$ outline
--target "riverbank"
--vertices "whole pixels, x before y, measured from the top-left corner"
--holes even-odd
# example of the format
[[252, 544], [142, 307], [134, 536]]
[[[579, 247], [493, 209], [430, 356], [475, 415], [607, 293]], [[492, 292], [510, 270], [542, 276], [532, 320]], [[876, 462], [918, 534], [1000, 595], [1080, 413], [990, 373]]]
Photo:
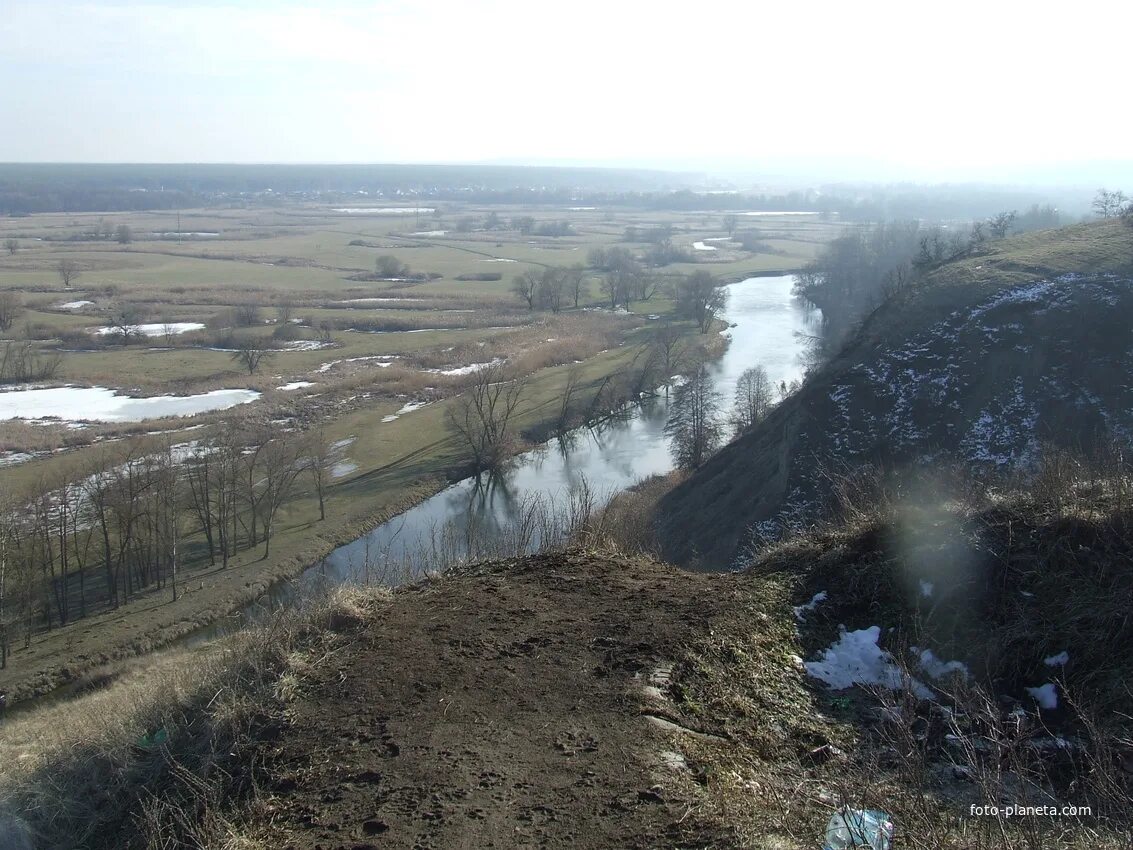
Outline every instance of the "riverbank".
[[[193, 574], [176, 603], [164, 592], [150, 594], [115, 610], [36, 637], [31, 648], [14, 653], [0, 679], [14, 704], [66, 687], [72, 692], [91, 682], [104, 682], [118, 674], [133, 657], [180, 640], [226, 618], [330, 557], [332, 563], [341, 546], [362, 559], [368, 542], [373, 553], [386, 554], [391, 547], [405, 547], [469, 513], [463, 502], [472, 496], [447, 491], [462, 461], [443, 426], [446, 401], [430, 405], [383, 427], [382, 433], [403, 432], [396, 442], [402, 455], [379, 467], [354, 452], [360, 471], [332, 488], [325, 522], [313, 522], [318, 510], [312, 498], [304, 499], [286, 509], [268, 561], [249, 551], [235, 558], [227, 570], [217, 568]], [[671, 470], [662, 399], [651, 411], [638, 410], [625, 422], [609, 423], [601, 433], [583, 432], [564, 456], [557, 440], [544, 456], [532, 455], [510, 476], [508, 498], [486, 497], [475, 513], [491, 516], [504, 528], [512, 519], [507, 513], [527, 498], [562, 498], [584, 477], [601, 500], [645, 478]], [[789, 277], [752, 279], [751, 291], [735, 299], [741, 313], [726, 313], [727, 324], [739, 319], [744, 326], [723, 337], [724, 321], [706, 337], [715, 349], [739, 352], [717, 362], [722, 383], [728, 383], [751, 362], [765, 362], [775, 378], [792, 376], [798, 368], [793, 352], [799, 345], [792, 336], [803, 316], [782, 312], [791, 305]], [[557, 417], [565, 366], [536, 373], [531, 397], [518, 423], [523, 432], [531, 434]], [[591, 389], [632, 361], [635, 349], [629, 346], [602, 354], [585, 366]], [[363, 410], [351, 415], [350, 434], [372, 427], [377, 414]], [[407, 526], [397, 523], [386, 529], [384, 521], [408, 511], [415, 517]], [[772, 350], [752, 349], [743, 336], [750, 332]], [[516, 448], [520, 454], [531, 450], [529, 445]]]
[[[9, 709], [54, 693], [63, 698], [112, 680], [131, 667], [133, 659], [214, 627], [260, 601], [278, 595], [282, 588], [342, 549], [446, 490], [466, 471], [464, 460], [443, 424], [449, 398], [381, 426], [401, 455], [377, 466], [354, 453], [360, 469], [329, 489], [326, 521], [317, 521], [318, 507], [311, 493], [284, 508], [269, 559], [262, 559], [257, 549], [237, 553], [226, 568], [208, 567], [183, 574], [176, 602], [168, 589], [152, 590], [117, 608], [35, 635], [29, 647], [15, 646], [0, 677], [0, 691], [7, 692]], [[558, 395], [567, 367], [544, 369], [532, 376], [528, 399], [516, 422], [525, 433], [538, 432], [554, 420], [560, 405]], [[634, 358], [635, 345], [600, 354], [584, 366], [584, 389], [592, 391]], [[381, 403], [375, 410], [360, 409], [343, 423], [353, 433], [373, 426], [385, 411]], [[532, 451], [532, 444], [517, 444], [515, 456]], [[724, 349], [719, 337], [713, 336], [712, 344]]]

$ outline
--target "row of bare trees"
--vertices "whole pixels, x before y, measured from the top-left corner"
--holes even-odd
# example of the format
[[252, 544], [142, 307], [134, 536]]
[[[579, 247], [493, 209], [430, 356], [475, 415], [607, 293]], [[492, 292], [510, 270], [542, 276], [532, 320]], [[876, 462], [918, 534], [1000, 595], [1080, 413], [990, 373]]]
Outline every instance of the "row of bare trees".
[[236, 552], [261, 546], [267, 558], [281, 511], [303, 478], [318, 498], [321, 516], [325, 516], [325, 498], [333, 457], [321, 432], [282, 431], [268, 423], [248, 420], [233, 422], [202, 440], [180, 446], [140, 438], [105, 448], [81, 469], [72, 468], [40, 481], [31, 493], [6, 493], [0, 512], [0, 661], [16, 633], [28, 644], [33, 633], [119, 606], [144, 591], [166, 588], [176, 600], [183, 566], [227, 565]]

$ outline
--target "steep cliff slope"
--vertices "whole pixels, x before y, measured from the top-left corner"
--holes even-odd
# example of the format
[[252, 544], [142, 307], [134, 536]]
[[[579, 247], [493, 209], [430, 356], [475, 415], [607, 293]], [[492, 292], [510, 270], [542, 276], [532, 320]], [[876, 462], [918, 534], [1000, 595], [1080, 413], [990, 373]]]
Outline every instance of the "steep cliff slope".
[[999, 243], [982, 254], [945, 265], [876, 311], [835, 360], [817, 372], [754, 432], [728, 446], [660, 503], [659, 522], [666, 558], [707, 568], [727, 568], [742, 553], [754, 534], [766, 539], [821, 515], [827, 506], [831, 478], [869, 464], [889, 470], [961, 462], [973, 470], [1007, 471], [1033, 465], [1047, 444], [1087, 451], [1112, 437], [1130, 437], [1133, 419], [1133, 228], [1115, 220], [1032, 234]]

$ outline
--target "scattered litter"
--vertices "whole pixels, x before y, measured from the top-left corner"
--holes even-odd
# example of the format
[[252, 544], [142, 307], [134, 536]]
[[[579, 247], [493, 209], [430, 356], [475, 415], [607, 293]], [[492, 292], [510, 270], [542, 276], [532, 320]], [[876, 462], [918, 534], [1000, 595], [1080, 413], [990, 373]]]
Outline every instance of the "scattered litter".
[[873, 850], [888, 850], [894, 834], [894, 826], [889, 815], [881, 811], [844, 808], [830, 817], [827, 826], [823, 846], [825, 850], [845, 850], [864, 847]]

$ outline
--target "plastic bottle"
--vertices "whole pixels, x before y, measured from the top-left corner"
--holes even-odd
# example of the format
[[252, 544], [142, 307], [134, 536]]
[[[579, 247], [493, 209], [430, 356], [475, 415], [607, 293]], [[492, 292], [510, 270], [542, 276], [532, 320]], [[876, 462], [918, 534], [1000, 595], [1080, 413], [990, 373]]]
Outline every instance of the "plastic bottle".
[[828, 822], [825, 835], [824, 850], [847, 850], [847, 848], [871, 848], [871, 850], [889, 850], [894, 828], [888, 814], [881, 811], [844, 808], [833, 815]]

